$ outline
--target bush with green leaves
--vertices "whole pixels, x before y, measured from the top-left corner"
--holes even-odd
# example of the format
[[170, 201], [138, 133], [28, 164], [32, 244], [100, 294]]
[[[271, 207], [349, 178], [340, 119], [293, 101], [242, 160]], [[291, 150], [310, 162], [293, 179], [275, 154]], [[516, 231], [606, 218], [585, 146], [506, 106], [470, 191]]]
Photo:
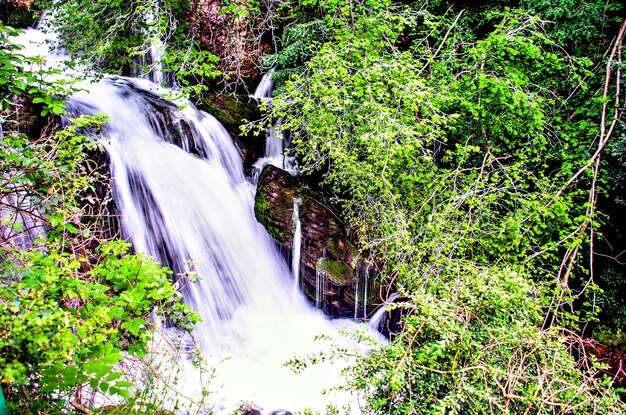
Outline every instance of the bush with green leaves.
[[[324, 173], [326, 183], [341, 199], [345, 210], [362, 237], [363, 247], [381, 251], [395, 267], [425, 250], [420, 245], [442, 242], [438, 252], [455, 250], [457, 255], [487, 262], [509, 255], [516, 262], [539, 252], [545, 254], [559, 249], [551, 242], [563, 240], [576, 226], [572, 213], [584, 203], [584, 196], [572, 190], [553, 203], [550, 199], [575, 170], [569, 159], [584, 160], [587, 155], [587, 138], [561, 136], [561, 141], [554, 139], [555, 103], [550, 78], [556, 72], [569, 71], [573, 85], [581, 78], [566, 57], [555, 54], [533, 18], [510, 14], [486, 39], [460, 46], [463, 36], [444, 38], [446, 20], [438, 20], [424, 11], [382, 12], [369, 14], [341, 28], [336, 20], [336, 40], [321, 45], [303, 75], [292, 76], [285, 93], [273, 101], [272, 116], [285, 118], [282, 127], [291, 133], [306, 171]], [[416, 41], [413, 50], [404, 51], [395, 46], [399, 36], [408, 30], [418, 37], [439, 32], [443, 38], [432, 46]], [[417, 25], [421, 19], [429, 24]], [[467, 224], [457, 227], [458, 220]]]
[[[610, 381], [595, 378], [598, 368], [592, 360], [576, 360], [577, 326], [589, 316], [578, 306], [594, 286], [579, 252], [587, 248], [598, 219], [595, 210], [599, 154], [610, 135], [608, 126], [620, 116], [603, 104], [618, 90], [615, 76], [596, 81], [588, 58], [567, 55], [550, 37], [543, 20], [519, 11], [505, 11], [490, 17], [490, 30], [479, 37], [460, 22], [464, 12], [435, 17], [422, 1], [406, 7], [390, 1], [328, 1], [321, 2], [329, 17], [328, 40], [318, 44], [303, 73], [292, 75], [283, 92], [274, 97], [267, 119], [282, 118], [281, 128], [290, 134], [305, 173], [323, 176], [325, 187], [336, 195], [350, 224], [360, 238], [360, 246], [372, 255], [383, 276], [405, 296], [403, 328], [394, 341], [375, 350], [348, 373], [351, 387], [363, 393], [371, 413], [389, 414], [438, 413], [620, 413], [625, 410], [610, 387]], [[619, 43], [607, 55], [615, 59]], [[606, 81], [607, 89], [594, 89]], [[601, 125], [604, 131], [595, 143]]]
[[[66, 84], [45, 81], [49, 73], [29, 64], [33, 59], [24, 57], [7, 36], [17, 34], [10, 28], [2, 28], [0, 59], [0, 88], [7, 94], [2, 94], [0, 152], [0, 323], [0, 381], [14, 410], [27, 410], [39, 413], [59, 413], [73, 404], [81, 407], [90, 397], [86, 393], [108, 393], [126, 399], [130, 397], [131, 380], [114, 367], [126, 357], [143, 358], [149, 350], [148, 344], [154, 327], [149, 314], [157, 307], [162, 316], [182, 328], [189, 328], [198, 318], [181, 302], [182, 296], [175, 288], [169, 271], [143, 255], [130, 252], [130, 243], [115, 240], [107, 205], [111, 189], [101, 165], [102, 149], [95, 139], [108, 117], [101, 115], [67, 119], [68, 127], [60, 129], [58, 120], [50, 116], [64, 113], [64, 93], [71, 91]], [[32, 129], [33, 136], [25, 134], [24, 113], [30, 114], [41, 127]]]
[[102, 261], [92, 266], [93, 258], [79, 257], [63, 252], [57, 244], [49, 243], [46, 251], [18, 252], [11, 258], [2, 262], [3, 279], [0, 306], [0, 347], [1, 381], [12, 385], [17, 390], [35, 390], [60, 405], [73, 399], [81, 403], [81, 387], [89, 385], [93, 390], [130, 397], [127, 388], [133, 384], [122, 377], [125, 373], [112, 371], [123, 358], [123, 352], [142, 357], [147, 353], [147, 344], [151, 337], [149, 313], [157, 306], [166, 317], [183, 325], [187, 322], [187, 309], [180, 301], [181, 294], [175, 290], [169, 277], [170, 273], [151, 260], [139, 254], [128, 255], [130, 244], [121, 240], [101, 244], [98, 250]]
[[597, 366], [576, 361], [571, 352], [581, 345], [572, 343], [570, 333], [557, 327], [542, 329], [544, 315], [541, 288], [532, 283], [532, 277], [510, 269], [478, 268], [472, 264], [450, 263], [449, 276], [456, 274], [456, 278], [431, 284], [428, 288], [413, 290], [408, 301], [396, 305], [405, 315], [403, 331], [395, 341], [379, 348], [349, 372], [352, 387], [365, 393], [372, 413], [385, 414], [588, 414], [592, 413], [613, 414], [623, 413], [624, 406], [611, 388], [610, 380], [596, 377]]
[[[0, 23], [0, 111], [5, 112], [0, 124], [6, 123], [6, 112], [12, 112], [15, 98], [29, 96], [43, 106], [42, 115], [50, 114], [59, 115], [64, 111], [64, 102], [62, 98], [73, 91], [71, 82], [62, 80], [54, 81], [50, 80], [61, 72], [57, 69], [46, 69], [41, 66], [42, 58], [26, 56], [22, 52], [22, 47], [9, 40], [23, 31], [9, 26], [5, 26]], [[18, 128], [20, 125], [13, 125], [10, 129]], [[2, 128], [7, 129], [6, 125]]]

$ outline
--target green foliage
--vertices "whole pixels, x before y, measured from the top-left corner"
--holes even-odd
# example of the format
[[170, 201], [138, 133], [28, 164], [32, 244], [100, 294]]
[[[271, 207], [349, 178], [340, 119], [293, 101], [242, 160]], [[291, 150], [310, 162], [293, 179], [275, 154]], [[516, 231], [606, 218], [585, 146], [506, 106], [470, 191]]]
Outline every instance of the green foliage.
[[285, 28], [281, 39], [283, 47], [276, 55], [273, 61], [266, 65], [272, 67], [277, 66], [281, 69], [297, 67], [301, 65], [312, 56], [312, 48], [315, 44], [323, 39], [324, 29], [324, 21], [320, 20], [313, 20], [315, 21], [292, 25]]
[[626, 286], [626, 276], [622, 273], [618, 272], [615, 268], [609, 267], [599, 278], [599, 284], [602, 289], [596, 295], [596, 305], [600, 308], [604, 321], [620, 329], [626, 329], [626, 299], [623, 295], [623, 287]]
[[373, 413], [384, 414], [513, 414], [528, 413], [545, 414], [560, 413], [586, 414], [593, 413], [618, 414], [624, 407], [602, 379], [596, 379], [593, 367], [580, 367], [564, 346], [569, 340], [567, 333], [554, 328], [546, 330], [539, 329], [544, 314], [536, 296], [540, 295], [527, 276], [507, 269], [479, 269], [461, 264], [451, 264], [458, 273], [456, 280], [413, 292], [410, 301], [399, 305], [407, 315], [404, 330], [399, 338], [375, 351], [350, 373], [353, 387], [366, 392]]
[[551, 37], [559, 44], [565, 46], [570, 50], [575, 51], [598, 48], [597, 52], [603, 52], [598, 47], [605, 47], [606, 27], [612, 23], [609, 19], [614, 19], [617, 12], [621, 10], [623, 5], [615, 1], [589, 0], [582, 1], [568, 0], [521, 0], [520, 6], [532, 13], [552, 22], [554, 26], [551, 30]]
[[49, 113], [60, 115], [64, 109], [63, 97], [72, 91], [71, 85], [64, 81], [50, 81], [50, 79], [61, 72], [57, 70], [46, 70], [41, 68], [41, 58], [33, 57], [27, 57], [20, 53], [21, 47], [8, 39], [22, 32], [9, 26], [3, 26], [0, 22], [0, 111], [9, 111], [14, 103], [14, 96], [33, 96], [36, 101], [44, 106], [42, 115]]
[[607, 161], [608, 161], [607, 172], [607, 192], [614, 203], [618, 206], [626, 206], [626, 172], [621, 167], [626, 165], [626, 123], [622, 121], [618, 123], [616, 137], [609, 145]]
[[46, 135], [33, 139], [9, 130], [0, 141], [0, 159], [2, 163], [0, 181], [0, 197], [15, 197], [23, 202], [16, 203], [12, 210], [4, 211], [0, 225], [17, 236], [24, 231], [24, 218], [28, 218], [27, 222], [38, 223], [47, 222], [48, 226], [47, 235], [48, 239], [63, 244], [77, 243], [90, 237], [90, 223], [82, 223], [79, 218], [98, 208], [94, 196], [96, 192], [95, 186], [105, 177], [96, 170], [97, 166], [92, 158], [86, 158], [87, 151], [93, 153], [100, 149], [98, 144], [85, 134], [87, 130], [96, 131], [107, 118], [102, 116], [74, 118], [73, 124], [51, 137]]
[[594, 338], [600, 343], [607, 346], [617, 349], [623, 353], [626, 353], [626, 333], [620, 328], [612, 328], [605, 326], [599, 326], [594, 329]]
[[[130, 398], [132, 382], [116, 366], [126, 355], [141, 359], [146, 355], [153, 328], [149, 314], [157, 307], [162, 316], [184, 328], [189, 328], [198, 319], [181, 301], [182, 297], [168, 277], [172, 273], [141, 254], [129, 254], [130, 243], [112, 239], [112, 231], [103, 228], [106, 222], [108, 187], [96, 161], [101, 150], [95, 139], [107, 118], [101, 115], [70, 119], [67, 127], [52, 134], [43, 129], [42, 135], [30, 137], [20, 132], [20, 115], [25, 105], [38, 106], [43, 116], [62, 113], [65, 107], [61, 93], [68, 91], [63, 83], [44, 81], [50, 73], [29, 65], [36, 62], [19, 55], [19, 49], [4, 35], [0, 40], [5, 47], [0, 51], [1, 87], [4, 91], [1, 111], [3, 132], [0, 141], [0, 235], [0, 359], [0, 380], [8, 394], [7, 399], [14, 410], [42, 413], [59, 413], [71, 402], [81, 404], [81, 392], [87, 390]], [[18, 33], [9, 28], [1, 28], [9, 36]]]
[[11, 260], [3, 262], [4, 281], [0, 304], [0, 358], [2, 382], [10, 382], [17, 386], [40, 387], [39, 391], [60, 401], [71, 396], [80, 385], [89, 385], [92, 389], [128, 397], [127, 388], [133, 384], [122, 378], [123, 373], [112, 370], [122, 359], [122, 350], [140, 356], [145, 354], [151, 333], [147, 315], [156, 306], [179, 321], [184, 319], [187, 310], [180, 302], [180, 294], [175, 291], [166, 271], [150, 260], [139, 254], [127, 255], [130, 244], [118, 240], [99, 246], [102, 261], [96, 264], [86, 274], [81, 270], [90, 262], [88, 258], [75, 256], [62, 252], [56, 244], [48, 244], [45, 255], [40, 252], [17, 252]]
[[375, 254], [382, 272], [405, 295], [403, 329], [394, 341], [377, 349], [349, 372], [351, 387], [363, 393], [373, 414], [433, 413], [621, 413], [624, 409], [605, 381], [594, 377], [597, 368], [593, 361], [576, 361], [566, 346], [575, 344], [575, 329], [582, 316], [572, 305], [585, 272], [576, 254], [587, 246], [590, 222], [596, 219], [587, 187], [592, 173], [583, 169], [576, 180], [569, 180], [587, 163], [600, 120], [601, 100], [587, 83], [593, 81], [590, 59], [567, 55], [551, 38], [542, 19], [516, 10], [490, 14], [481, 35], [463, 26], [462, 13], [434, 16], [422, 2], [405, 7], [395, 3], [333, 0], [318, 2], [326, 14], [327, 39], [310, 48], [316, 51], [303, 72], [292, 75], [283, 92], [274, 97], [267, 119], [282, 118], [281, 128], [291, 134], [305, 173], [323, 175], [326, 187], [338, 196], [349, 222], [360, 238], [360, 247]]
[[[99, 71], [128, 75], [138, 73], [140, 69], [147, 73], [157, 67], [172, 75], [181, 87], [197, 92], [207, 87], [202, 83], [221, 75], [217, 68], [218, 57], [202, 49], [187, 31], [190, 6], [187, 1], [169, 0], [164, 1], [146, 0], [121, 1], [111, 0], [75, 0], [61, 2], [42, 0], [41, 6], [53, 10], [53, 20], [62, 45], [75, 58]], [[162, 57], [157, 62], [151, 62], [150, 51], [152, 45], [160, 49]], [[142, 64], [148, 62], [147, 66], [141, 68]]]
[[[292, 133], [306, 172], [321, 170], [334, 191], [342, 196], [347, 213], [364, 238], [361, 245], [383, 251], [394, 267], [406, 258], [425, 264], [430, 261], [428, 247], [438, 246], [436, 252], [474, 258], [478, 262], [502, 261], [507, 254], [516, 263], [538, 251], [555, 251], [550, 241], [560, 241], [577, 226], [571, 215], [575, 193], [567, 195], [568, 200], [550, 204], [550, 196], [556, 192], [555, 179], [571, 174], [571, 167], [560, 169], [555, 165], [562, 157], [561, 146], [586, 153], [577, 146], [555, 142], [549, 132], [554, 102], [545, 84], [554, 70], [575, 72], [564, 58], [541, 46], [548, 40], [532, 26], [538, 22], [511, 15], [487, 39], [465, 46], [462, 53], [441, 47], [437, 61], [432, 60], [435, 52], [417, 42], [413, 52], [398, 51], [393, 40], [405, 31], [431, 31], [442, 27], [443, 22], [422, 14], [432, 22], [428, 28], [415, 27], [413, 14], [380, 12], [363, 18], [337, 30], [336, 43], [322, 45], [318, 54], [308, 63], [308, 74], [292, 77], [282, 101], [280, 96], [273, 102], [273, 116], [286, 117], [283, 127]], [[421, 271], [407, 271], [408, 280]], [[544, 217], [550, 217], [552, 224], [546, 225]], [[455, 41], [451, 39], [445, 42], [451, 47]], [[453, 242], [459, 240], [468, 242], [461, 245]]]

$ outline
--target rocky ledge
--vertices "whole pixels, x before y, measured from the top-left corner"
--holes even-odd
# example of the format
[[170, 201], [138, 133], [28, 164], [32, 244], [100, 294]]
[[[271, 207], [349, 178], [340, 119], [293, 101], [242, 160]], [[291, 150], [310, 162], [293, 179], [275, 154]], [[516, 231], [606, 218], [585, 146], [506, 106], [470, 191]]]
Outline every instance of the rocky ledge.
[[294, 218], [294, 200], [298, 204], [299, 218], [302, 236], [301, 251], [300, 284], [303, 291], [309, 300], [328, 315], [334, 317], [364, 317], [370, 311], [365, 304], [371, 304], [373, 295], [378, 292], [372, 285], [373, 278], [368, 278], [366, 262], [357, 257], [357, 251], [351, 242], [343, 222], [327, 198], [304, 185], [301, 181], [282, 170], [271, 165], [264, 168], [260, 176], [255, 203], [255, 215], [276, 241], [286, 252], [292, 252], [296, 225]]

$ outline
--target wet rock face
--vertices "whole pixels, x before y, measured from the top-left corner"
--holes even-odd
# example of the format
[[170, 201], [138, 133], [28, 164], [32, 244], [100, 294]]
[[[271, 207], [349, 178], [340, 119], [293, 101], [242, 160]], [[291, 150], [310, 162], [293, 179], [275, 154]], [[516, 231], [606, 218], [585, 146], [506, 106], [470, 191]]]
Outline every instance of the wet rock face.
[[[327, 199], [321, 194], [303, 186], [298, 180], [282, 170], [272, 166], [267, 166], [260, 175], [255, 202], [255, 212], [257, 219], [287, 252], [293, 249], [295, 225], [294, 220], [294, 200], [298, 200], [302, 236], [301, 255], [301, 288], [312, 303], [329, 315], [335, 317], [352, 317], [363, 312], [363, 298], [371, 295], [375, 290], [362, 286], [369, 283], [363, 279], [363, 274], [356, 271], [364, 264], [355, 263], [356, 250], [350, 241], [345, 226]], [[361, 282], [361, 298], [357, 301], [358, 283]]]

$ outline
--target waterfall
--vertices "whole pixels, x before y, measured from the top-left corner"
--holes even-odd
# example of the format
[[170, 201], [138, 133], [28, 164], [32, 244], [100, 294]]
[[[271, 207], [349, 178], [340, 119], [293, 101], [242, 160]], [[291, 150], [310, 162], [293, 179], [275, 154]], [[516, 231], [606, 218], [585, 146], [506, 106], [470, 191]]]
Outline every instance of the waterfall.
[[357, 276], [356, 280], [355, 291], [354, 321], [360, 320], [364, 321], [367, 320], [368, 314], [368, 306], [371, 294], [370, 290], [372, 287], [372, 279], [370, 274], [371, 270], [371, 266], [369, 265], [365, 267], [358, 267], [356, 271]]
[[302, 236], [301, 225], [299, 211], [300, 200], [295, 197], [293, 207], [293, 211], [294, 233], [292, 251], [292, 271], [294, 282], [294, 292], [299, 292], [300, 268], [301, 254]]
[[321, 309], [323, 304], [324, 296], [323, 283], [324, 285], [324, 275], [322, 271], [316, 269], [316, 282], [315, 289], [316, 287], [315, 298], [315, 305], [317, 309]]
[[364, 274], [363, 283], [363, 319], [367, 319], [367, 305], [369, 297], [368, 297], [369, 275], [369, 274], [366, 269]]
[[[258, 179], [258, 177], [265, 166], [272, 165], [282, 169], [295, 176], [300, 172], [295, 157], [286, 155], [285, 152], [289, 145], [287, 138], [284, 136], [284, 132], [277, 128], [281, 122], [280, 118], [275, 124], [269, 127], [266, 131], [266, 139], [265, 143], [264, 156], [256, 161], [253, 166], [253, 179], [255, 183]], [[263, 76], [261, 81], [252, 96], [258, 100], [266, 100], [271, 101], [273, 83], [271, 77], [273, 72], [269, 72]]]
[[272, 94], [273, 85], [272, 76], [272, 71], [264, 74], [260, 82], [252, 96], [253, 97], [258, 99], [263, 98], [267, 99], [271, 98]]
[[359, 294], [359, 282], [360, 278], [357, 278], [355, 286], [355, 291], [354, 310], [354, 318], [353, 316], [354, 321], [357, 321], [358, 317]]
[[367, 325], [373, 330], [378, 330], [380, 327], [388, 311], [387, 308], [388, 305], [392, 304], [399, 295], [400, 294], [396, 292], [391, 294], [384, 304], [380, 306], [378, 310], [373, 315]]
[[152, 0], [146, 8], [145, 13], [144, 11], [145, 20], [149, 27], [148, 34], [150, 38], [149, 56], [150, 58], [150, 71], [148, 74], [148, 78], [156, 84], [161, 85], [165, 84], [166, 78], [162, 67], [162, 63], [165, 52], [165, 45], [160, 36], [160, 30], [154, 28], [159, 27], [159, 23], [157, 19], [159, 12], [159, 0]]
[[331, 323], [309, 307], [301, 294], [293, 294], [293, 276], [272, 240], [253, 215], [254, 187], [243, 175], [242, 159], [225, 130], [214, 118], [196, 109], [189, 103], [182, 109], [160, 98], [164, 92], [148, 81], [107, 76], [103, 81], [72, 97], [68, 106], [76, 113], [106, 112], [112, 118], [106, 130], [107, 139], [101, 141], [110, 155], [116, 198], [122, 214], [124, 232], [136, 248], [158, 259], [181, 276], [192, 271], [202, 278], [197, 283], [185, 283], [184, 298], [191, 307], [199, 311], [203, 321], [196, 329], [195, 335], [205, 356], [217, 365], [224, 411], [232, 410], [232, 404], [240, 400], [251, 400], [271, 409], [286, 407], [291, 410], [327, 402], [320, 394], [330, 373], [339, 374], [336, 368], [313, 368], [315, 380], [295, 376], [280, 365], [291, 356], [310, 353], [320, 347], [310, 342], [314, 335], [337, 333]]
[[[209, 388], [213, 394], [213, 414], [232, 413], [241, 401], [251, 401], [268, 411], [280, 408], [302, 411], [307, 408], [323, 412], [328, 404], [345, 405], [355, 400], [348, 392], [336, 391], [324, 393], [327, 388], [341, 385], [341, 371], [346, 362], [313, 365], [298, 376], [282, 365], [288, 359], [320, 353], [326, 345], [312, 340], [322, 334], [343, 345], [348, 345], [336, 326], [346, 329], [347, 321], [329, 321], [307, 303], [302, 295], [294, 292], [293, 272], [277, 250], [275, 243], [253, 215], [254, 187], [244, 175], [242, 158], [226, 131], [215, 118], [198, 110], [189, 102], [177, 104], [162, 98], [170, 92], [145, 79], [106, 76], [97, 83], [88, 83], [68, 101], [68, 108], [74, 115], [104, 113], [111, 118], [99, 140], [109, 154], [116, 202], [122, 215], [123, 232], [137, 251], [145, 252], [173, 270], [183, 291], [185, 302], [199, 312], [203, 321], [196, 327], [194, 335], [206, 360], [215, 370]], [[191, 363], [174, 388], [185, 388], [185, 395], [203, 394], [197, 372]], [[199, 281], [190, 283], [185, 276], [192, 273], [199, 275]], [[358, 404], [352, 403], [352, 413], [358, 413]], [[24, 37], [39, 35], [34, 30]]]

